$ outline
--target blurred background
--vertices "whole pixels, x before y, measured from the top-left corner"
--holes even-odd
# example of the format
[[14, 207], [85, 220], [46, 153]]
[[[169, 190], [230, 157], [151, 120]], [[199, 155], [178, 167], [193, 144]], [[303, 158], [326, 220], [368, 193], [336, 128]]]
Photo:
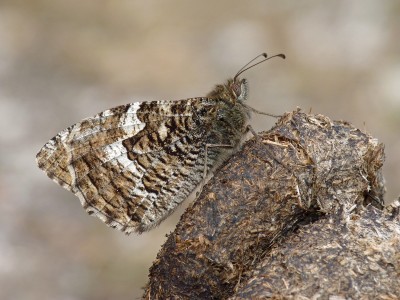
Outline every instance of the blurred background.
[[[400, 41], [400, 2], [395, 0], [284, 1], [196, 1], [118, 1], [0, 0], [0, 247], [0, 299], [135, 299], [141, 296], [147, 278], [148, 270], [167, 234], [173, 230], [183, 208], [156, 229], [140, 236], [127, 236], [106, 226], [98, 219], [87, 216], [76, 197], [52, 182], [36, 167], [35, 156], [41, 146], [65, 127], [113, 106], [136, 101], [186, 98], [206, 95], [214, 86], [232, 76], [248, 61], [262, 52], [287, 54], [287, 60], [274, 59], [245, 73], [250, 83], [249, 105], [265, 112], [280, 114], [301, 107], [304, 111], [323, 114], [333, 119], [347, 120], [359, 128], [367, 131], [386, 145], [386, 162], [383, 170], [387, 181], [386, 202], [392, 201], [400, 192]], [[257, 131], [269, 129], [276, 120], [262, 116], [254, 116], [252, 124]]]

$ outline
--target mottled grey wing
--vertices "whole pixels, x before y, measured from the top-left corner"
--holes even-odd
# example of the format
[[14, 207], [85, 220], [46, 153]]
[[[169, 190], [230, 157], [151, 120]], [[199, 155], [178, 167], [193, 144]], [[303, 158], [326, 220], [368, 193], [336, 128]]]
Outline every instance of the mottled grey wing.
[[105, 111], [65, 129], [44, 145], [37, 155], [37, 164], [53, 180], [79, 197], [82, 205], [89, 214], [94, 214], [109, 225], [127, 233], [145, 231], [155, 226], [173, 211], [175, 207], [189, 195], [202, 179], [202, 174], [204, 167], [205, 147], [215, 114], [215, 100], [204, 98], [193, 98], [179, 101], [159, 101], [127, 104]]

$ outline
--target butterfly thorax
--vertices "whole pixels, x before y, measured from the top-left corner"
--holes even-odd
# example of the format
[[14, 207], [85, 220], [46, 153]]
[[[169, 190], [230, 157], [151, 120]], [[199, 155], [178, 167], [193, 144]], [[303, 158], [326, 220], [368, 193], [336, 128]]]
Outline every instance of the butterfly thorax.
[[213, 131], [210, 139], [210, 143], [217, 144], [231, 144], [234, 148], [239, 145], [242, 138], [247, 129], [248, 122], [250, 118], [250, 111], [244, 102], [247, 98], [248, 92], [248, 83], [246, 79], [229, 79], [225, 84], [216, 86], [207, 96], [217, 101], [215, 109], [215, 121], [213, 125]]

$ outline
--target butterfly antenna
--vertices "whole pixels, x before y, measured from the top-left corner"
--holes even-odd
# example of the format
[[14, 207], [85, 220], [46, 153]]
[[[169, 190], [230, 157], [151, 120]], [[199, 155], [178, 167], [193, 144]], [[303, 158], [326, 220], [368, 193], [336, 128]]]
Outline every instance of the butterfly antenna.
[[[268, 57], [267, 53], [262, 53], [254, 58], [245, 65], [238, 71], [234, 77], [234, 82], [238, 76], [247, 70], [265, 61], [275, 57], [279, 57], [283, 59], [284, 59], [287, 57], [283, 54], [279, 54]], [[263, 57], [265, 58], [256, 63], [252, 64], [250, 64], [259, 58], [259, 57]]]
[[234, 78], [236, 78], [241, 72], [242, 74], [242, 70], [246, 68], [247, 66], [260, 57], [268, 58], [266, 57], [268, 56], [267, 53], [262, 53], [251, 60], [240, 69], [236, 74]]

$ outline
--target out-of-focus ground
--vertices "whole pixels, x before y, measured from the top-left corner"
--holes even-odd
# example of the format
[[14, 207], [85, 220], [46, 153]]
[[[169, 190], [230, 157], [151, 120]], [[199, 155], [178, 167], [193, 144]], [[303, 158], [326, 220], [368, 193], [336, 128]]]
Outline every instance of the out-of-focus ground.
[[[173, 229], [182, 209], [156, 229], [140, 236], [127, 236], [106, 226], [96, 218], [87, 216], [76, 197], [50, 181], [35, 165], [35, 156], [40, 147], [62, 129], [84, 118], [116, 105], [144, 100], [179, 99], [204, 95], [215, 85], [234, 75], [239, 68], [256, 55], [264, 51], [273, 54], [282, 52], [287, 55], [287, 60], [274, 59], [245, 73], [250, 82], [250, 105], [262, 111], [278, 114], [300, 107], [304, 110], [324, 114], [333, 119], [346, 120], [369, 132], [386, 145], [386, 160], [384, 171], [387, 182], [387, 203], [400, 194], [400, 2], [395, 0], [305, 1], [115, 1], [1, 0], [0, 5], [0, 112], [0, 299], [134, 299], [141, 296], [148, 270], [167, 234]], [[255, 115], [252, 125], [257, 130], [269, 129], [275, 120]]]

